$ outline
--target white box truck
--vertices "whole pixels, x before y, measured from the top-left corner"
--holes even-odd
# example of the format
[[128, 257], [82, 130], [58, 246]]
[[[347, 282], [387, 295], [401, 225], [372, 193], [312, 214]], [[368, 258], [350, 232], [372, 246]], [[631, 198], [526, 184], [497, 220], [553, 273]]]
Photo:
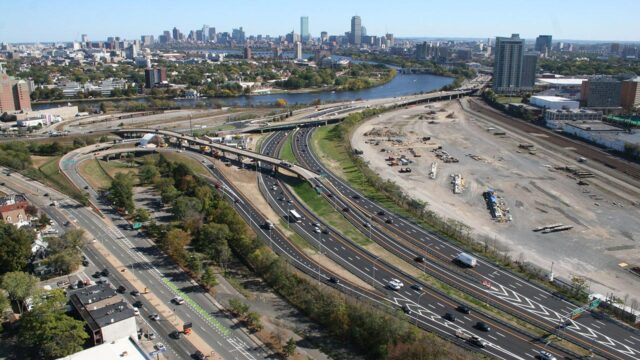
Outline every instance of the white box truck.
[[474, 257], [466, 253], [459, 253], [455, 259], [455, 260], [461, 264], [468, 267], [473, 267], [477, 266], [477, 259]]

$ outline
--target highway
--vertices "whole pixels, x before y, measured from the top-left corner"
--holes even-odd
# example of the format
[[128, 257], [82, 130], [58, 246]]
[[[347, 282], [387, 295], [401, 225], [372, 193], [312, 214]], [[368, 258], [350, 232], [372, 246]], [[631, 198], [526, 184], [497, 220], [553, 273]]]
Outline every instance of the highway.
[[[481, 299], [487, 299], [500, 308], [526, 321], [540, 326], [607, 358], [624, 359], [640, 358], [640, 336], [631, 329], [612, 320], [595, 318], [588, 313], [574, 320], [567, 318], [571, 311], [579, 307], [520, 277], [481, 258], [477, 267], [469, 270], [463, 270], [453, 265], [452, 261], [462, 250], [436, 234], [424, 229], [407, 219], [392, 214], [389, 210], [366, 198], [352, 188], [345, 182], [329, 171], [320, 161], [310, 145], [310, 139], [313, 129], [303, 127], [299, 132], [300, 140], [292, 142], [295, 148], [294, 152], [303, 166], [323, 174], [322, 181], [314, 181], [342, 201], [340, 206], [348, 206], [352, 213], [360, 214], [360, 221], [354, 221], [354, 216], [346, 216], [357, 227], [362, 228], [362, 219], [370, 219], [377, 237], [385, 242], [381, 245], [402, 256], [421, 270], [424, 264], [417, 264], [410, 260], [420, 256], [427, 257], [426, 269], [439, 278]], [[389, 224], [384, 220], [390, 216], [394, 218], [393, 224]], [[331, 201], [337, 206], [337, 201]]]
[[[106, 221], [83, 206], [69, 215], [78, 221], [78, 225], [88, 231], [97, 239], [149, 289], [155, 295], [172, 308], [175, 315], [182, 323], [193, 322], [193, 332], [198, 335], [221, 356], [225, 359], [257, 359], [269, 357], [269, 353], [250, 338], [242, 327], [237, 327], [233, 321], [209, 295], [169, 258], [156, 248], [154, 244], [137, 231], [130, 229], [130, 225], [108, 204], [100, 199], [98, 195], [78, 173], [77, 166], [83, 159], [90, 158], [94, 155], [83, 155], [81, 150], [66, 154], [61, 161], [62, 170], [80, 189], [88, 187], [91, 200], [106, 217]], [[176, 295], [182, 295], [187, 302], [180, 306], [173, 306], [170, 301]], [[190, 354], [180, 354], [186, 359]], [[167, 344], [171, 347], [176, 341]]]
[[[461, 304], [414, 278], [394, 268], [383, 260], [364, 250], [324, 223], [301, 204], [289, 191], [279, 175], [274, 175], [272, 171], [262, 171], [259, 180], [261, 190], [271, 206], [285, 221], [289, 221], [289, 210], [295, 210], [304, 217], [300, 223], [289, 222], [289, 226], [319, 251], [354, 274], [373, 286], [387, 296], [389, 302], [399, 309], [405, 306], [412, 310], [408, 320], [428, 330], [451, 336], [455, 335], [456, 329], [481, 337], [489, 343], [485, 350], [494, 356], [502, 358], [526, 358], [534, 356], [546, 346], [540, 339], [520, 331], [474, 309], [468, 314], [462, 314], [456, 310]], [[277, 154], [286, 134], [279, 132], [263, 141], [262, 151]], [[391, 290], [388, 286], [389, 281], [394, 278], [402, 281], [406, 285], [399, 291]], [[487, 323], [493, 330], [488, 333], [475, 328], [478, 321]], [[562, 358], [568, 354], [556, 348], [546, 347], [546, 350]], [[453, 323], [444, 318], [445, 313], [455, 314], [457, 318]], [[422, 291], [411, 288], [415, 284], [419, 284], [426, 290]], [[317, 225], [324, 230], [319, 232], [315, 229]]]

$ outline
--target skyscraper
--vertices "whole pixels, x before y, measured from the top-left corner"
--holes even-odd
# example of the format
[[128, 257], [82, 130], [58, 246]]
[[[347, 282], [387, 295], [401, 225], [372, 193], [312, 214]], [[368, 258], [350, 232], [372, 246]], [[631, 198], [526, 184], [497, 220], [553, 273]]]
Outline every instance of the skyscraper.
[[539, 35], [536, 40], [535, 45], [535, 51], [537, 51], [546, 56], [547, 56], [550, 51], [551, 51], [552, 45], [552, 36], [550, 35]]
[[503, 93], [515, 92], [520, 91], [522, 70], [524, 44], [524, 40], [520, 38], [518, 34], [512, 34], [511, 38], [503, 37], [496, 37], [493, 84], [494, 92]]
[[295, 54], [296, 60], [302, 60], [302, 43], [298, 41], [298, 42], [295, 43]]
[[27, 111], [31, 110], [31, 104], [29, 88], [27, 82], [23, 80], [16, 80], [0, 70], [0, 114], [19, 110]]
[[82, 34], [81, 37], [81, 42], [84, 43], [88, 42], [89, 41], [88, 36], [87, 34]]
[[179, 31], [175, 26], [172, 31], [173, 35], [173, 40], [175, 41], [179, 41], [180, 39], [180, 33]]
[[351, 20], [351, 22], [350, 43], [353, 45], [359, 46], [361, 43], [362, 35], [362, 31], [361, 18], [358, 16], [353, 16]]
[[535, 82], [535, 78], [537, 62], [540, 53], [536, 52], [529, 52], [524, 54], [523, 59], [522, 71], [521, 80], [521, 89], [526, 90], [532, 90], [534, 86]]
[[300, 32], [302, 41], [308, 41], [309, 39], [309, 20], [308, 16], [302, 16], [300, 19]]

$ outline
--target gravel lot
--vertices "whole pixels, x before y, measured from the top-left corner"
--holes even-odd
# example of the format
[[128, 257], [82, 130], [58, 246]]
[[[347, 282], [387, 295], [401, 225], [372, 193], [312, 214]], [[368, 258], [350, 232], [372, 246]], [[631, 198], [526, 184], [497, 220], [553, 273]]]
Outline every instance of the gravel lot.
[[[640, 264], [640, 253], [636, 244], [640, 239], [640, 210], [638, 200], [600, 186], [602, 182], [585, 178], [588, 185], [578, 185], [579, 179], [569, 172], [556, 168], [567, 166], [588, 170], [586, 165], [537, 147], [534, 151], [519, 147], [524, 141], [505, 132], [496, 125], [469, 118], [462, 112], [458, 102], [449, 102], [414, 107], [384, 114], [366, 122], [354, 132], [351, 141], [353, 147], [364, 151], [363, 157], [376, 172], [385, 179], [393, 180], [412, 196], [428, 202], [430, 209], [443, 216], [460, 221], [470, 227], [472, 232], [503, 250], [509, 251], [514, 258], [522, 258], [548, 270], [553, 262], [555, 274], [569, 280], [574, 275], [586, 276], [592, 282], [591, 289], [602, 293], [613, 292], [622, 297], [626, 294], [640, 300], [639, 278], [621, 268], [619, 263]], [[498, 196], [502, 197], [513, 220], [501, 222], [493, 220], [482, 195], [489, 188], [495, 189]], [[574, 226], [570, 231], [545, 234], [531, 231], [537, 227], [557, 223]], [[458, 163], [445, 163], [431, 151], [439, 146], [450, 155], [458, 159]], [[414, 162], [406, 166], [389, 166], [385, 160], [389, 156], [397, 158], [402, 155]], [[452, 174], [460, 174], [465, 182], [461, 193], [453, 194]], [[429, 179], [432, 162], [437, 162], [437, 179]], [[412, 173], [399, 173], [402, 167], [411, 167]], [[535, 138], [526, 141], [535, 146]], [[410, 148], [419, 156], [414, 158]]]

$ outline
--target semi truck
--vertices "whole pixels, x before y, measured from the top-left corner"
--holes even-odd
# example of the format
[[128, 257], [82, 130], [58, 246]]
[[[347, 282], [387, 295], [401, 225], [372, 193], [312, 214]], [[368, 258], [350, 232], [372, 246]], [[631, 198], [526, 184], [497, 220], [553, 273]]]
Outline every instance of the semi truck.
[[465, 253], [461, 253], [456, 256], [455, 260], [459, 263], [465, 266], [470, 267], [476, 267], [477, 265], [477, 259], [469, 254]]

